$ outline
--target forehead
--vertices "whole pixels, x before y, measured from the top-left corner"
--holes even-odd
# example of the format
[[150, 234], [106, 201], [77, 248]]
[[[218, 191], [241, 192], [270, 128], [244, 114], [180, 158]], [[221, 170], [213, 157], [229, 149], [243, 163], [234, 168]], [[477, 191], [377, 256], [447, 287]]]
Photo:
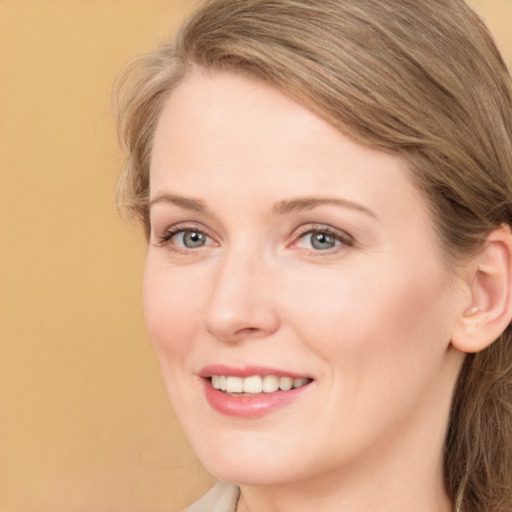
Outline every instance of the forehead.
[[154, 138], [151, 166], [152, 187], [169, 180], [196, 188], [204, 181], [226, 179], [244, 186], [249, 181], [254, 185], [269, 179], [274, 188], [287, 183], [291, 194], [294, 188], [290, 178], [329, 190], [335, 183], [344, 183], [347, 189], [352, 183], [365, 188], [364, 183], [379, 176], [393, 182], [397, 192], [410, 184], [405, 162], [401, 158], [359, 144], [344, 135], [335, 127], [268, 84], [239, 75], [228, 73], [197, 72], [190, 75], [173, 91], [163, 108]]

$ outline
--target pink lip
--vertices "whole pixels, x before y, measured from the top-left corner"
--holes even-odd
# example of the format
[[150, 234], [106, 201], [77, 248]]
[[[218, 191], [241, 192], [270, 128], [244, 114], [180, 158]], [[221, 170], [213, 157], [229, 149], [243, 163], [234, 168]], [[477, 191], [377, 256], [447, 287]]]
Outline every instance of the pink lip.
[[214, 388], [209, 378], [213, 375], [224, 375], [242, 377], [247, 377], [255, 375], [273, 375], [300, 378], [306, 376], [275, 369], [256, 367], [233, 368], [222, 365], [213, 365], [203, 368], [199, 374], [202, 378], [206, 399], [212, 408], [224, 415], [245, 418], [253, 418], [260, 417], [288, 404], [296, 400], [309, 388], [311, 383], [298, 388], [287, 391], [278, 391], [271, 393], [263, 393], [248, 396], [230, 395]]
[[240, 377], [244, 378], [256, 375], [264, 376], [269, 375], [284, 376], [294, 378], [310, 378], [310, 376], [273, 368], [255, 366], [235, 367], [231, 367], [221, 364], [214, 365], [208, 365], [201, 370], [198, 375], [204, 378], [208, 378], [214, 375], [220, 375]]

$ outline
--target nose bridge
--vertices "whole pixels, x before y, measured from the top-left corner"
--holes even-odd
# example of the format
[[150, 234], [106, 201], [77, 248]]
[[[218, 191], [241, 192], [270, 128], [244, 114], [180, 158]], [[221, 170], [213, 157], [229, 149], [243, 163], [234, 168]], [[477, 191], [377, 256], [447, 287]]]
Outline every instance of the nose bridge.
[[278, 328], [279, 320], [270, 288], [271, 273], [268, 260], [256, 252], [241, 248], [234, 248], [227, 252], [219, 264], [213, 287], [204, 316], [204, 327], [217, 338], [227, 340], [237, 340], [244, 337], [264, 336], [273, 332]]

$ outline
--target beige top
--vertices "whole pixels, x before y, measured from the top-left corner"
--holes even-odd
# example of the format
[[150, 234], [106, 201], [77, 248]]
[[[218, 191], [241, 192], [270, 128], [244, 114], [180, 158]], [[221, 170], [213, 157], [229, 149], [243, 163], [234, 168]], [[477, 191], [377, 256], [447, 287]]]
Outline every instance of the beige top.
[[219, 481], [201, 498], [184, 511], [187, 512], [236, 512], [240, 492], [237, 486], [227, 484]]

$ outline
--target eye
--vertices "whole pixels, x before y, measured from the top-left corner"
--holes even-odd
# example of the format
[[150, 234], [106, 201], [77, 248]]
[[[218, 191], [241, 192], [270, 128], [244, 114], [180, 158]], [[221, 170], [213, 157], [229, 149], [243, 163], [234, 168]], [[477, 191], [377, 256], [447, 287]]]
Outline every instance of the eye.
[[198, 231], [192, 230], [184, 230], [175, 234], [171, 237], [175, 242], [177, 244], [190, 249], [201, 247], [206, 244], [208, 238], [205, 234]]
[[309, 233], [302, 236], [302, 239], [308, 243], [312, 247], [318, 251], [324, 251], [340, 245], [340, 241], [333, 236], [328, 233]]
[[315, 252], [326, 252], [334, 250], [340, 246], [352, 246], [354, 243], [353, 239], [348, 235], [333, 229], [325, 227], [313, 227], [309, 226], [301, 233], [300, 233], [294, 244], [297, 247]]
[[191, 250], [200, 248], [207, 245], [211, 245], [215, 242], [207, 235], [198, 229], [176, 226], [167, 230], [163, 235], [158, 237], [158, 245], [163, 246], [168, 246], [177, 250]]

